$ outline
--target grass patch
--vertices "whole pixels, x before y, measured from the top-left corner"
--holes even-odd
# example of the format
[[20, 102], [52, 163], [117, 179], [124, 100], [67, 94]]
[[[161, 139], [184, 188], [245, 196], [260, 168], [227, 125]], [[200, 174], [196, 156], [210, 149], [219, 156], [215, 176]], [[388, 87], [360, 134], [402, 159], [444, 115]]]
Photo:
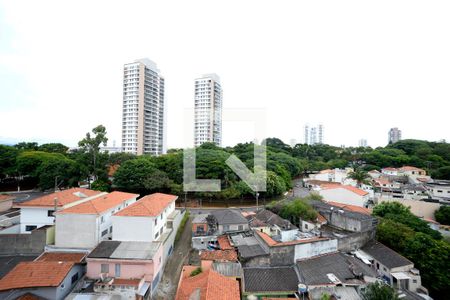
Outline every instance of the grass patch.
[[203, 268], [199, 267], [197, 268], [190, 273], [190, 277], [196, 276], [197, 275], [201, 273], [202, 273], [202, 269]]
[[181, 221], [178, 229], [176, 235], [175, 239], [175, 243], [177, 243], [179, 239], [180, 239], [185, 226], [187, 221], [188, 220], [190, 215], [189, 211], [186, 210], [184, 215]]

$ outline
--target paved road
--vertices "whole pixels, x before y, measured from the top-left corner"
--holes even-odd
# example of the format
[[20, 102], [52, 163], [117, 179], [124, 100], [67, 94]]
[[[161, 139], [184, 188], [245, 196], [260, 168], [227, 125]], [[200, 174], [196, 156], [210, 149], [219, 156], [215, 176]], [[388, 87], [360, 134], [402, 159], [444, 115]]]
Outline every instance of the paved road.
[[32, 191], [25, 191], [23, 192], [19, 192], [9, 193], [12, 194], [10, 195], [15, 197], [14, 202], [14, 203], [18, 203], [31, 200], [44, 195], [48, 194], [48, 192]]
[[186, 222], [184, 230], [180, 239], [176, 245], [175, 244], [174, 252], [168, 261], [165, 267], [164, 273], [160, 283], [157, 288], [154, 298], [160, 300], [166, 300], [175, 299], [176, 292], [182, 268], [183, 265], [188, 264], [188, 260], [191, 248], [191, 218]]

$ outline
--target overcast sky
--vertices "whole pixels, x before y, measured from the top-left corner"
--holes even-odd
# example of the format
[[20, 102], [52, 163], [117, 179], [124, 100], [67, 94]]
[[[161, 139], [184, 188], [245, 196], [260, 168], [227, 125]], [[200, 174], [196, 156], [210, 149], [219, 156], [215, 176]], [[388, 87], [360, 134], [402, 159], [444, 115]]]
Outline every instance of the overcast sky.
[[[167, 147], [184, 147], [184, 110], [193, 107], [194, 79], [201, 74], [215, 72], [221, 77], [224, 108], [259, 108], [267, 111], [267, 135], [281, 138], [288, 144], [292, 138], [302, 143], [304, 123], [322, 123], [325, 128], [325, 142], [334, 145], [356, 145], [360, 138], [366, 138], [370, 146], [384, 146], [387, 142], [387, 133], [390, 127], [400, 127], [404, 137], [431, 140], [450, 139], [449, 112], [450, 86], [450, 1], [265, 1], [122, 1], [120, 6], [107, 1], [41, 1], [0, 1], [0, 141], [13, 142], [19, 141], [60, 142], [74, 147], [85, 133], [100, 123], [106, 126], [111, 146], [113, 140], [120, 146], [123, 64], [145, 57], [155, 61], [166, 80], [167, 126]], [[253, 140], [253, 130], [246, 125], [225, 122], [223, 128], [223, 145]]]

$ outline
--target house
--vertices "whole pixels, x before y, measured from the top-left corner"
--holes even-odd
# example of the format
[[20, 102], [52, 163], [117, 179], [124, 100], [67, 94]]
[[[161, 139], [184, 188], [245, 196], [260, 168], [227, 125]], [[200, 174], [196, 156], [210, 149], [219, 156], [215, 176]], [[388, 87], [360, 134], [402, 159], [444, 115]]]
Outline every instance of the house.
[[441, 199], [446, 200], [450, 200], [450, 181], [446, 180], [435, 180], [432, 182], [430, 182], [426, 185], [428, 190], [433, 198]]
[[201, 269], [202, 270], [198, 275], [193, 275], [192, 272], [198, 268], [197, 266], [184, 266], [180, 278], [176, 295], [175, 300], [190, 300], [194, 299], [211, 300], [240, 300], [240, 294], [239, 283], [236, 279], [224, 276], [215, 271], [212, 267], [205, 270]]
[[427, 176], [425, 175], [427, 175], [425, 170], [416, 167], [410, 166], [404, 166], [400, 168], [399, 167], [399, 172], [404, 175], [415, 177]]
[[419, 270], [414, 268], [414, 263], [386, 246], [376, 241], [371, 241], [359, 250], [362, 255], [366, 257], [367, 260], [371, 262], [373, 267], [381, 276], [388, 283], [395, 288], [408, 290], [414, 292], [423, 292], [427, 293], [426, 289], [421, 284], [421, 279]]
[[123, 192], [115, 191], [58, 211], [54, 214], [56, 218], [55, 241], [55, 246], [61, 248], [76, 248], [91, 249], [98, 245], [101, 241], [111, 239], [113, 229], [112, 227], [111, 216], [115, 213], [127, 207], [134, 202], [139, 195]]
[[185, 212], [175, 209], [175, 202], [178, 197], [174, 195], [159, 193], [156, 193], [146, 196], [122, 210], [116, 213], [112, 217], [112, 228], [113, 226], [112, 240], [121, 241], [141, 241], [148, 242], [157, 241], [163, 243], [163, 266], [166, 264], [168, 257], [172, 254], [176, 235], [178, 229]]
[[369, 194], [368, 192], [352, 186], [344, 185], [322, 185], [322, 188], [319, 193], [325, 201], [331, 201], [346, 204], [354, 205], [363, 207], [367, 207], [369, 199]]
[[375, 281], [378, 276], [377, 272], [360, 260], [352, 256], [339, 252], [335, 252], [298, 261], [297, 264], [300, 276], [300, 282], [308, 286], [309, 289], [313, 289], [317, 287], [328, 286], [330, 287], [342, 285], [347, 286], [361, 286], [366, 285], [366, 283]]
[[[258, 221], [267, 226], [270, 230], [269, 235], [272, 236], [277, 235], [275, 236], [280, 236], [280, 240], [283, 242], [288, 241], [295, 239], [298, 232], [298, 228], [290, 222], [282, 218], [276, 214], [270, 211], [265, 209], [261, 209], [256, 212], [252, 219], [253, 220], [253, 225], [257, 225]], [[263, 229], [262, 232], [268, 231]], [[261, 226], [257, 226], [257, 228], [261, 228]]]
[[94, 291], [104, 294], [111, 295], [118, 295], [125, 298], [130, 297], [137, 299], [142, 299], [146, 298], [154, 292], [162, 276], [162, 258], [163, 250], [162, 243], [158, 242], [139, 242], [103, 241], [86, 257], [87, 267], [86, 277], [96, 280], [94, 287]]
[[216, 231], [215, 220], [211, 218], [209, 214], [198, 214], [196, 215], [195, 215], [192, 221], [192, 234], [196, 236], [205, 236], [214, 234]]
[[399, 173], [399, 169], [391, 167], [381, 168], [381, 173], [385, 175], [398, 176], [400, 172]]
[[243, 216], [239, 210], [231, 209], [222, 209], [220, 210], [215, 210], [211, 213], [215, 218], [217, 222], [218, 234], [221, 234], [233, 231], [241, 231], [249, 229], [249, 225], [247, 219]]
[[23, 295], [30, 293], [41, 298], [48, 299], [62, 300], [67, 296], [77, 283], [80, 278], [84, 275], [85, 269], [84, 265], [70, 261], [59, 261], [48, 259], [50, 260], [42, 260], [27, 262], [22, 262], [17, 265], [7, 274], [0, 280], [0, 299], [15, 299]]
[[54, 225], [55, 218], [54, 216], [54, 212], [60, 210], [70, 207], [106, 194], [104, 193], [83, 188], [72, 188], [70, 189], [56, 192], [28, 201], [17, 204], [13, 207], [20, 208], [21, 219], [20, 232], [23, 233], [29, 233], [34, 229], [49, 225]]
[[258, 299], [266, 296], [275, 297], [293, 297], [298, 290], [299, 279], [298, 275], [298, 271], [295, 266], [288, 266], [284, 267], [259, 267], [243, 268], [244, 279], [243, 280], [243, 295], [247, 297], [252, 296], [258, 297]]
[[175, 211], [175, 202], [178, 197], [173, 195], [158, 193], [153, 193], [155, 194], [148, 195], [122, 210], [116, 213], [112, 217], [112, 225], [114, 229], [112, 236], [112, 239], [116, 241], [141, 241], [150, 242], [158, 240], [165, 230], [171, 228], [167, 228], [167, 220], [169, 215]]
[[380, 172], [377, 170], [372, 170], [368, 172], [368, 174], [372, 179], [376, 179], [380, 177], [381, 176], [381, 172]]

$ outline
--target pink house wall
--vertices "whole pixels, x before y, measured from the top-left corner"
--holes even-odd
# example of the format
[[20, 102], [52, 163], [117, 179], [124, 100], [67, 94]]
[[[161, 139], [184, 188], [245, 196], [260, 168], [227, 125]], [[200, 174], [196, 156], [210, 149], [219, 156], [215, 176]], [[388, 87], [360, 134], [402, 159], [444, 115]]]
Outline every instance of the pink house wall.
[[152, 281], [154, 276], [159, 272], [162, 266], [162, 257], [163, 249], [162, 245], [154, 256], [153, 260], [131, 260], [92, 258], [87, 258], [87, 274], [86, 272], [87, 277], [92, 279], [96, 279], [100, 278], [102, 264], [109, 264], [109, 277], [116, 277], [115, 270], [115, 264], [121, 264], [120, 273], [120, 277], [116, 278], [127, 279], [139, 279], [144, 277], [145, 281]]

